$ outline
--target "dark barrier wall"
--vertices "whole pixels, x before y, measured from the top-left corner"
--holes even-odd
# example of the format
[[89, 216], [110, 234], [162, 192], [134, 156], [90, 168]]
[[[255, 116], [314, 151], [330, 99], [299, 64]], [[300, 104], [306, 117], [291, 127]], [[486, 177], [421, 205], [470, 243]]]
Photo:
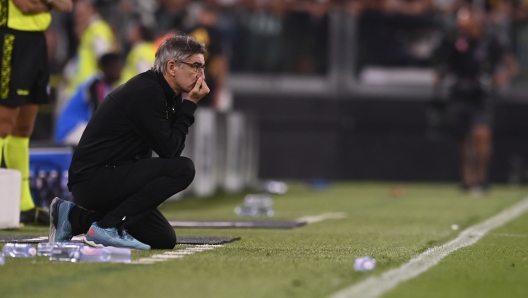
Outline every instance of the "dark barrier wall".
[[[324, 178], [333, 179], [419, 181], [459, 181], [458, 156], [456, 142], [447, 134], [433, 134], [427, 123], [428, 102], [416, 100], [386, 100], [378, 98], [352, 98], [337, 100], [326, 98], [300, 98], [284, 96], [253, 96], [237, 95], [235, 99], [235, 109], [252, 111], [259, 120], [260, 145], [259, 178], [296, 179]], [[494, 136], [495, 140], [491, 165], [490, 180], [496, 182], [528, 180], [528, 104], [502, 101], [496, 104]]]

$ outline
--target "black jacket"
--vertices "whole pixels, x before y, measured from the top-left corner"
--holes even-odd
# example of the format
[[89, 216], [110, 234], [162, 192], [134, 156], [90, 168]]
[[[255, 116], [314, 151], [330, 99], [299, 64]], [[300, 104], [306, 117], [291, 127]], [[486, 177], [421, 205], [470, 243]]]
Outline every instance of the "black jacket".
[[107, 165], [111, 166], [133, 162], [139, 159], [150, 157], [152, 150], [162, 158], [172, 158], [180, 155], [184, 148], [186, 136], [189, 128], [194, 122], [194, 113], [197, 107], [195, 103], [187, 100], [182, 102], [181, 97], [176, 95], [162, 75], [152, 71], [148, 71], [133, 78], [110, 93], [100, 105], [89, 122], [74, 153], [69, 172], [69, 187], [84, 180], [91, 178], [99, 168]]

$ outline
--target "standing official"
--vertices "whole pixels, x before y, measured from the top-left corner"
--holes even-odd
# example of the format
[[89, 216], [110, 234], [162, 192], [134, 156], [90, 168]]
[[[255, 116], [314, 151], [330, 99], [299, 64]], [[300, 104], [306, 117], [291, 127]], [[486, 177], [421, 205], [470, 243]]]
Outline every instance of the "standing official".
[[451, 75], [454, 81], [450, 89], [450, 96], [447, 107], [447, 116], [459, 145], [461, 159], [462, 187], [477, 194], [488, 189], [488, 166], [491, 155], [492, 143], [492, 122], [493, 106], [492, 97], [496, 90], [506, 84], [516, 73], [516, 64], [512, 54], [499, 43], [497, 39], [484, 33], [484, 13], [469, 6], [460, 8], [457, 14], [458, 31], [454, 38], [445, 40], [439, 52], [440, 64], [438, 70], [438, 84], [447, 76]]
[[49, 71], [47, 48], [44, 32], [51, 23], [51, 9], [63, 12], [72, 10], [72, 0], [9, 0], [0, 2], [0, 61], [1, 65], [0, 80], [0, 164], [5, 164], [9, 168], [22, 172], [21, 209], [20, 221], [24, 223], [41, 223], [48, 224], [49, 216], [43, 209], [36, 208], [31, 196], [29, 185], [29, 141], [40, 104], [49, 103], [48, 91]]

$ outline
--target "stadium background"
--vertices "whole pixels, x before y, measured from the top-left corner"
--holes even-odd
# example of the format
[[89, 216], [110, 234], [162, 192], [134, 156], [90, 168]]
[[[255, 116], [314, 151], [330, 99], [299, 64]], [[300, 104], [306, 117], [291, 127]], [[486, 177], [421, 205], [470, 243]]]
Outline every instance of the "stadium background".
[[[213, 7], [219, 15], [215, 26], [224, 36], [230, 68], [228, 83], [233, 109], [251, 113], [258, 119], [259, 141], [259, 178], [300, 179], [320, 178], [344, 180], [453, 181], [459, 180], [458, 159], [455, 142], [437, 126], [430, 113], [434, 60], [433, 51], [441, 35], [454, 29], [457, 0], [295, 1], [222, 1], [123, 0], [118, 1], [95, 1], [104, 19], [111, 25], [123, 56], [127, 53], [126, 31], [132, 19], [138, 19], [154, 28], [158, 37], [170, 30], [186, 31], [197, 23], [196, 12], [204, 5]], [[528, 77], [528, 2], [519, 0], [475, 0], [472, 4], [485, 8], [488, 14], [487, 32], [495, 35], [517, 55], [521, 75], [497, 96], [493, 155], [490, 174], [491, 182], [518, 183], [528, 180], [528, 128], [525, 81]], [[74, 56], [76, 48], [72, 14], [57, 14], [48, 33], [53, 75], [52, 85], [56, 87], [62, 78], [67, 61]], [[57, 104], [42, 109], [32, 143], [51, 140]]]

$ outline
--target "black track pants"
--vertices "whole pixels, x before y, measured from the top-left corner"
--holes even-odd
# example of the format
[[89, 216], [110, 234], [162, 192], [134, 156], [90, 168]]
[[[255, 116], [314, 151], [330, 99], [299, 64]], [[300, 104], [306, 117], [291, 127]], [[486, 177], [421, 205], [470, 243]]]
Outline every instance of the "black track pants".
[[104, 228], [113, 227], [124, 228], [136, 239], [157, 249], [172, 249], [176, 243], [175, 231], [157, 208], [160, 204], [173, 195], [187, 188], [194, 179], [195, 172], [193, 162], [184, 156], [170, 159], [152, 158], [139, 160], [133, 163], [115, 166], [108, 165], [99, 169], [94, 177], [73, 185], [71, 190], [77, 205], [70, 213], [69, 217], [74, 235], [86, 233], [93, 222], [97, 222], [99, 226]]

